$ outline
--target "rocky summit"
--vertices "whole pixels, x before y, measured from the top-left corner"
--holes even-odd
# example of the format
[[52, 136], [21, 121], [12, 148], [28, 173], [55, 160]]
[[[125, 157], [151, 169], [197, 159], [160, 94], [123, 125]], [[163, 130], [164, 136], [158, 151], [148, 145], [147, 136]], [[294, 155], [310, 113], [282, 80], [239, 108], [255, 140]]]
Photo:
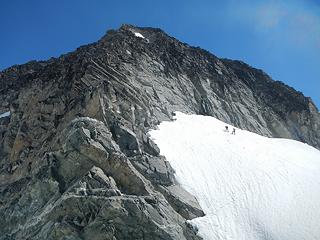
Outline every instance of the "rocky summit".
[[241, 128], [266, 136], [295, 139], [320, 149], [320, 114], [312, 100], [281, 82], [272, 80], [267, 74], [240, 61], [221, 59], [202, 49], [185, 44], [168, 35], [160, 29], [123, 25], [120, 29], [108, 31], [98, 42], [80, 47], [73, 52], [45, 61], [34, 61], [21, 65], [13, 66], [0, 73], [0, 240], [23, 239], [36, 240], [49, 239], [89, 240], [160, 239], [198, 240], [197, 229], [187, 221], [204, 215], [195, 197], [183, 189], [175, 179], [173, 170], [147, 132], [165, 120], [172, 120], [175, 111], [212, 116]]

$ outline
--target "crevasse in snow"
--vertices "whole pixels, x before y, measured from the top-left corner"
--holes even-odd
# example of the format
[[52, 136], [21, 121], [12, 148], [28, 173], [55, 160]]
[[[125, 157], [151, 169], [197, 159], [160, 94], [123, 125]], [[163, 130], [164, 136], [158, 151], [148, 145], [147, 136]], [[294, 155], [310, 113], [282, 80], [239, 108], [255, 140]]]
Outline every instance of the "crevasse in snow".
[[[161, 154], [165, 156], [175, 170], [178, 181], [197, 198], [206, 215], [205, 217], [195, 219], [190, 222], [199, 227], [199, 233], [204, 239], [217, 240], [320, 240], [320, 151], [308, 145], [294, 140], [267, 138], [250, 132], [237, 129], [235, 135], [225, 131], [226, 124], [212, 117], [185, 114], [177, 113], [176, 120], [172, 122], [164, 122], [160, 124], [159, 129], [150, 132], [151, 136], [160, 148]], [[233, 130], [231, 125], [228, 130]]]

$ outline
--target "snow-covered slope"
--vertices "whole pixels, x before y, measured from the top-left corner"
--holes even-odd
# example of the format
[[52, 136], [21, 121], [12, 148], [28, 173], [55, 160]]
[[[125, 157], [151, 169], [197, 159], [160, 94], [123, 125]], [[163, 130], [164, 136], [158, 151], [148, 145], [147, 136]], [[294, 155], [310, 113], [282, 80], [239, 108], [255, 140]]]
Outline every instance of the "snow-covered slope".
[[[320, 240], [320, 151], [306, 144], [292, 140], [267, 138], [250, 132], [237, 129], [235, 135], [225, 131], [226, 124], [212, 117], [185, 114], [177, 113], [176, 121], [160, 123], [159, 130], [150, 131], [150, 134], [175, 170], [178, 181], [190, 192], [197, 197], [206, 215], [205, 217], [191, 220], [199, 229], [199, 233], [205, 239], [260, 240]], [[232, 130], [231, 125], [228, 130]]]

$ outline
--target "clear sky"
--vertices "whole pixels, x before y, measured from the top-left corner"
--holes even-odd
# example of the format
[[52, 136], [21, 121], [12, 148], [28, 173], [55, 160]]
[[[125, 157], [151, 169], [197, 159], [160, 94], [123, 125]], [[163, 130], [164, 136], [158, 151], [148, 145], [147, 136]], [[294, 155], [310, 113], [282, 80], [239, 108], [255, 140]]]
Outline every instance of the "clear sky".
[[31, 60], [43, 60], [69, 52], [82, 45], [98, 40], [108, 29], [117, 28], [124, 23], [142, 26], [160, 27], [171, 35], [182, 41], [194, 46], [199, 46], [211, 52], [220, 57], [242, 60], [255, 67], [263, 69], [275, 80], [280, 80], [313, 98], [319, 109], [320, 105], [320, 0], [229, 0], [220, 1], [210, 0], [115, 0], [111, 1], [107, 0], [1, 0], [0, 5], [0, 70], [15, 64], [21, 64]]

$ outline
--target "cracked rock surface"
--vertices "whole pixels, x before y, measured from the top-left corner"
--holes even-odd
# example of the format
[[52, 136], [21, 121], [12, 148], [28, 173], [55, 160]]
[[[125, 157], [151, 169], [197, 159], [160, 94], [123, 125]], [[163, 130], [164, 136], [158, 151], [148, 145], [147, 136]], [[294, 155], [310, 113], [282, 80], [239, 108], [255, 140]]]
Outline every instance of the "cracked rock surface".
[[290, 138], [305, 142], [320, 149], [320, 114], [311, 99], [280, 82], [274, 81], [261, 70], [255, 69], [242, 62], [218, 58], [206, 51], [180, 42], [158, 29], [123, 25], [120, 29], [108, 31], [98, 42], [81, 47], [73, 52], [45, 61], [34, 61], [0, 71], [0, 239], [110, 239], [114, 240], [129, 239], [201, 239], [196, 233], [196, 229], [186, 221], [204, 215], [195, 197], [184, 190], [174, 178], [174, 171], [164, 157], [160, 155], [160, 150], [148, 135], [148, 130], [155, 127], [162, 120], [172, 120], [175, 111], [179, 111], [213, 116], [242, 128], [267, 136]]

